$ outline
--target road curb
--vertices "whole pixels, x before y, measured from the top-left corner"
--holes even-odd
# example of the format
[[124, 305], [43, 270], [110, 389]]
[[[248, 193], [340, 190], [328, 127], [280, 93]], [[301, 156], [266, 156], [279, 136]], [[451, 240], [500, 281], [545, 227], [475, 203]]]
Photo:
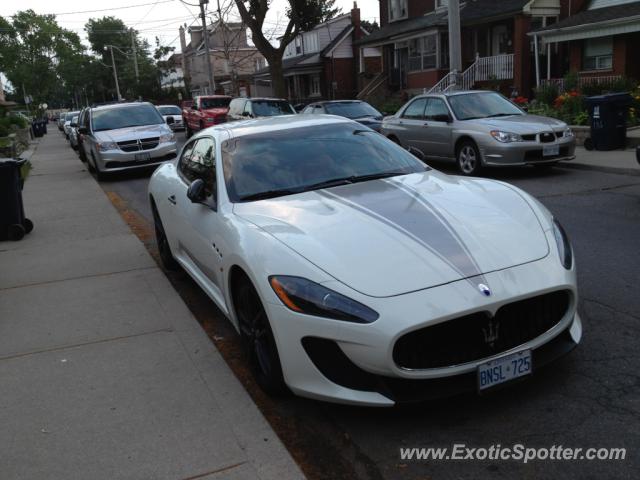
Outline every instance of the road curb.
[[577, 163], [567, 163], [569, 162], [565, 163], [558, 167], [565, 168], [570, 168], [584, 170], [601, 171], [599, 172], [607, 173], [623, 175], [640, 176], [640, 169], [625, 168], [611, 167], [596, 165], [592, 165]]

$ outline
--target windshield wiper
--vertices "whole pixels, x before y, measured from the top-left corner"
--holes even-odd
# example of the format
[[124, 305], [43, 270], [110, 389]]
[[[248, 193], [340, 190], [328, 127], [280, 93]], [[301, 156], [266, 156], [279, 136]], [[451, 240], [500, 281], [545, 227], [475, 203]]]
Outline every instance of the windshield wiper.
[[498, 113], [496, 114], [488, 115], [488, 116], [484, 118], [492, 118], [506, 116], [520, 115], [517, 113]]

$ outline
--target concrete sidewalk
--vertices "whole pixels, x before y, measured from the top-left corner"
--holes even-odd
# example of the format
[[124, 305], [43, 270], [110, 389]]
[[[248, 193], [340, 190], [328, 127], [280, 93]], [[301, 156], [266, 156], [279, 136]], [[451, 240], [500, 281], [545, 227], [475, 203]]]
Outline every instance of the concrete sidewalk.
[[563, 162], [559, 165], [565, 167], [597, 170], [609, 173], [620, 173], [632, 175], [640, 175], [640, 164], [636, 161], [635, 149], [631, 149], [607, 151], [589, 151], [582, 147], [576, 147], [576, 158], [568, 162]]
[[0, 242], [0, 451], [0, 478], [38, 480], [105, 479], [278, 479], [303, 478], [301, 471], [161, 271], [57, 131], [51, 128], [31, 158], [34, 168], [24, 187], [25, 212], [35, 223], [34, 231], [21, 242]]

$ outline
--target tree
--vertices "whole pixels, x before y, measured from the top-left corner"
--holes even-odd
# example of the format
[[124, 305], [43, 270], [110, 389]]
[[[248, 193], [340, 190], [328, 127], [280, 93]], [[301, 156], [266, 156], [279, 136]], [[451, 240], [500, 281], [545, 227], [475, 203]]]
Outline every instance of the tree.
[[14, 15], [11, 22], [0, 17], [0, 69], [4, 72], [16, 92], [25, 93], [33, 98], [34, 104], [47, 103], [53, 106], [68, 101], [69, 95], [76, 89], [81, 81], [75, 69], [66, 67], [73, 63], [77, 66], [76, 59], [83, 54], [84, 49], [77, 34], [64, 29], [58, 25], [53, 15], [38, 15], [33, 10], [21, 11]]
[[264, 27], [266, 16], [272, 0], [234, 0], [240, 15], [243, 21], [251, 31], [253, 43], [266, 59], [269, 64], [274, 95], [283, 98], [287, 97], [287, 91], [284, 76], [282, 59], [286, 48], [300, 33], [310, 30], [320, 23], [334, 17], [340, 10], [334, 6], [336, 0], [287, 0], [288, 4], [287, 13], [288, 22], [283, 34], [279, 38], [280, 42], [278, 46], [274, 46], [266, 36]]

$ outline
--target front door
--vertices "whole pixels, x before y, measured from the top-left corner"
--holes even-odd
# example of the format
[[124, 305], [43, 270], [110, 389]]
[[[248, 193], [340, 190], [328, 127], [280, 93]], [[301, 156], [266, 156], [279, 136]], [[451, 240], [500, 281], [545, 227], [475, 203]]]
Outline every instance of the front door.
[[408, 48], [401, 48], [396, 51], [397, 57], [397, 61], [399, 76], [399, 84], [401, 90], [407, 88], [407, 82], [408, 60]]
[[445, 119], [451, 116], [447, 106], [443, 100], [439, 98], [428, 98], [425, 112], [425, 118], [426, 122], [424, 138], [426, 143], [425, 152], [429, 152], [430, 155], [440, 157], [451, 157], [454, 155], [452, 141], [452, 124]]
[[427, 102], [427, 98], [417, 98], [409, 104], [402, 114], [401, 118], [397, 121], [398, 127], [396, 133], [403, 146], [408, 147], [414, 147], [422, 151], [425, 155], [429, 154], [427, 139], [425, 138], [426, 130], [425, 125], [426, 123], [424, 114]]
[[[215, 143], [212, 137], [201, 137], [196, 142], [189, 157], [182, 157], [178, 166], [181, 179], [180, 186], [176, 193], [176, 213], [180, 218], [177, 224], [184, 226], [177, 234], [185, 259], [191, 266], [198, 282], [220, 306], [225, 305], [221, 291], [221, 254], [220, 219], [217, 209], [217, 184], [215, 158]], [[198, 178], [204, 181], [206, 196], [204, 201], [197, 203], [192, 202], [187, 195], [189, 185]]]

